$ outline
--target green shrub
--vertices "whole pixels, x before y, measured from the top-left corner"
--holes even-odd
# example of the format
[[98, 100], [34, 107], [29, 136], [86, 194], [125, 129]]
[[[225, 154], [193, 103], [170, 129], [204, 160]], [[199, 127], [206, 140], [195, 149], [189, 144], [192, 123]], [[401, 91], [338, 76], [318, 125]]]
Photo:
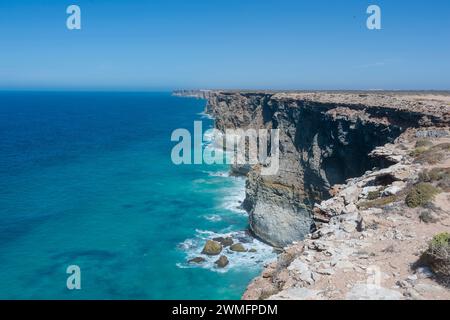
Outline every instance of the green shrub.
[[450, 246], [450, 233], [446, 232], [442, 233], [441, 233], [433, 237], [433, 238], [430, 245], [433, 248], [443, 247]]
[[450, 278], [450, 234], [446, 232], [437, 235], [433, 238], [429, 245], [429, 249], [425, 252], [423, 257], [426, 263], [430, 266], [434, 273], [438, 275], [444, 277], [447, 283]]
[[405, 201], [408, 207], [413, 208], [419, 207], [424, 205], [429, 202], [433, 199], [435, 195], [439, 193], [439, 190], [432, 185], [428, 183], [419, 183], [412, 188], [407, 195]]

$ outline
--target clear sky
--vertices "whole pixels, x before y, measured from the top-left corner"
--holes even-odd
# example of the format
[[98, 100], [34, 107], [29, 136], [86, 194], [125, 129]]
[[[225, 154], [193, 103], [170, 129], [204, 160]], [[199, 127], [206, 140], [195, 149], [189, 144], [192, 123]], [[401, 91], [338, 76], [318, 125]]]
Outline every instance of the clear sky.
[[[450, 0], [371, 0], [308, 0], [73, 0], [0, 0], [0, 89], [93, 89], [154, 90], [182, 88], [340, 89], [450, 89]], [[367, 30], [366, 25], [366, 9], [371, 4], [380, 5], [382, 12], [382, 30]], [[67, 30], [66, 25], [66, 9], [71, 3], [81, 7], [82, 30]]]

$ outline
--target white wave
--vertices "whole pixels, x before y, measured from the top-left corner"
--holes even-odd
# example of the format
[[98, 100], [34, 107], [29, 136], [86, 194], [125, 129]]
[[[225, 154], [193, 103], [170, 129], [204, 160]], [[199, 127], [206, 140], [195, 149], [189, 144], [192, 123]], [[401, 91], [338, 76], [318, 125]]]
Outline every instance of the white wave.
[[213, 177], [228, 177], [230, 176], [229, 171], [201, 171], [204, 173], [208, 174], [208, 176]]
[[205, 215], [204, 218], [209, 221], [213, 222], [217, 222], [222, 221], [222, 217], [220, 215], [214, 214], [210, 214], [212, 215]]
[[242, 209], [241, 205], [245, 199], [245, 179], [238, 177], [234, 177], [234, 183], [233, 187], [227, 188], [223, 190], [224, 197], [219, 205], [219, 208], [236, 213], [242, 214], [246, 214], [246, 211]]
[[178, 249], [179, 248], [183, 250], [189, 250], [198, 246], [198, 240], [196, 239], [186, 239], [186, 240], [178, 245]]
[[204, 112], [201, 112], [196, 114], [202, 118], [202, 119], [206, 119], [213, 120], [214, 118], [210, 115]]

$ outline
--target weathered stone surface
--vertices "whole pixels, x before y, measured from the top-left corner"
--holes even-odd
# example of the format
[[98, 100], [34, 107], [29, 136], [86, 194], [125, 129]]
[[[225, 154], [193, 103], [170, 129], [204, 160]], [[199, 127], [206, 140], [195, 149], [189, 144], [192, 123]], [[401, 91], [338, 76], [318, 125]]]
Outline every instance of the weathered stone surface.
[[318, 291], [300, 287], [301, 288], [290, 288], [290, 289], [277, 294], [272, 296], [269, 300], [321, 300], [320, 292]]
[[400, 292], [375, 285], [367, 284], [356, 284], [346, 296], [346, 300], [399, 300], [403, 298], [403, 296]]
[[[395, 97], [378, 97], [383, 107], [374, 107], [375, 100], [365, 97], [361, 97], [362, 104], [351, 104], [343, 96], [358, 100], [358, 97], [346, 94], [293, 94], [257, 92], [223, 92], [218, 91], [208, 94], [207, 110], [215, 119], [216, 128], [223, 131], [227, 129], [256, 129], [267, 128], [280, 129], [280, 168], [275, 176], [261, 176], [261, 168], [256, 166], [247, 173], [246, 197], [243, 206], [249, 213], [250, 227], [256, 235], [274, 246], [282, 247], [303, 239], [315, 224], [311, 212], [312, 204], [328, 197], [331, 186], [345, 183], [348, 178], [360, 176], [374, 167], [383, 167], [404, 156], [386, 148], [368, 156], [372, 150], [394, 140], [409, 125], [415, 125], [423, 116], [403, 117], [400, 109], [391, 107], [386, 101], [397, 101]], [[329, 216], [341, 215], [343, 209], [355, 200], [359, 187], [349, 185], [350, 189], [342, 191], [342, 203], [334, 201], [331, 206], [324, 204], [319, 208]], [[370, 103], [370, 107], [366, 107], [363, 103]]]
[[204, 254], [212, 256], [221, 254], [222, 249], [222, 245], [218, 242], [212, 240], [208, 240], [205, 245], [202, 252]]

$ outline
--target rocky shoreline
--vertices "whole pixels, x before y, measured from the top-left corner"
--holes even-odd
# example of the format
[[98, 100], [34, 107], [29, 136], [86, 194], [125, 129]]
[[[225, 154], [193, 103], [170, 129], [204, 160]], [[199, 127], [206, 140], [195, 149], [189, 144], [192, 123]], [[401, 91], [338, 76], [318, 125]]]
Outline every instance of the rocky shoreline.
[[[214, 117], [216, 129], [280, 128], [280, 170], [276, 176], [262, 176], [257, 165], [247, 173], [246, 196], [243, 206], [248, 213], [251, 231], [260, 239], [283, 250], [277, 261], [268, 265], [262, 274], [250, 284], [243, 299], [428, 299], [439, 298], [450, 299], [450, 290], [426, 263], [421, 264], [421, 254], [427, 250], [429, 241], [437, 234], [450, 230], [450, 173], [450, 97], [449, 93], [341, 92], [288, 92], [184, 91], [176, 95], [207, 99], [207, 112]], [[433, 193], [428, 200], [415, 206], [417, 200], [410, 194], [422, 196], [424, 188]], [[423, 177], [428, 172], [434, 172], [433, 178], [425, 181]], [[222, 257], [218, 264], [227, 264]]]

